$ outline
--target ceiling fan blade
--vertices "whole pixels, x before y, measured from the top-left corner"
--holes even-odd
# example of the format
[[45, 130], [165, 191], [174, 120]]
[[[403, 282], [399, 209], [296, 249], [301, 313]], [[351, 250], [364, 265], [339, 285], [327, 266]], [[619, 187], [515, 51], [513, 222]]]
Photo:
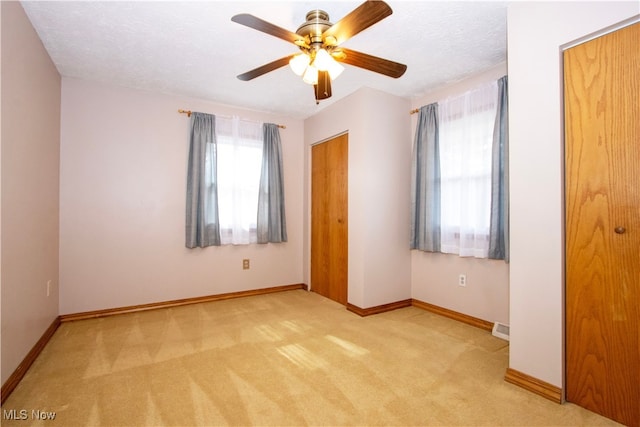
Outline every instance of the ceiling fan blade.
[[331, 87], [331, 80], [328, 71], [318, 71], [318, 84], [313, 85], [316, 102], [317, 105], [320, 100], [326, 99], [332, 96]]
[[248, 81], [284, 66], [288, 65], [290, 60], [294, 55], [289, 55], [289, 56], [281, 58], [266, 64], [237, 76], [237, 78], [244, 81]]
[[343, 55], [336, 55], [334, 56], [337, 61], [382, 74], [395, 78], [399, 78], [405, 73], [407, 66], [403, 64], [377, 57], [353, 50], [344, 48], [340, 48], [339, 51], [345, 54]]
[[355, 35], [392, 14], [392, 9], [383, 1], [366, 1], [328, 29], [323, 34], [323, 39], [331, 38], [335, 39], [335, 43], [329, 43], [335, 45], [339, 45]]
[[231, 18], [232, 21], [265, 33], [284, 40], [294, 43], [298, 41], [303, 41], [304, 37], [263, 20], [250, 14], [243, 13], [236, 15]]

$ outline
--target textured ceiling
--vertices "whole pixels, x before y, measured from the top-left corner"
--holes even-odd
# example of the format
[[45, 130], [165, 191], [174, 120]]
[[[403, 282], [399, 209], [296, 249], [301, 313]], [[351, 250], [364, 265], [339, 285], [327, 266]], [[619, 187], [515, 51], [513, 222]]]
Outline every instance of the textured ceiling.
[[387, 1], [393, 10], [393, 14], [345, 42], [345, 47], [406, 64], [409, 68], [401, 78], [395, 79], [347, 65], [345, 71], [332, 85], [333, 97], [316, 105], [312, 89], [286, 66], [247, 82], [237, 80], [236, 75], [298, 51], [293, 44], [232, 22], [230, 18], [237, 13], [249, 13], [294, 32], [310, 10], [320, 8], [329, 13], [331, 22], [336, 22], [362, 3], [361, 1], [275, 1], [210, 1], [188, 2], [125, 1], [109, 2], [83, 1], [22, 1], [24, 8], [61, 75], [165, 93], [205, 99], [224, 104], [301, 118], [309, 117], [339, 99], [365, 86], [407, 98], [419, 97], [438, 87], [463, 79], [506, 60], [506, 2]]

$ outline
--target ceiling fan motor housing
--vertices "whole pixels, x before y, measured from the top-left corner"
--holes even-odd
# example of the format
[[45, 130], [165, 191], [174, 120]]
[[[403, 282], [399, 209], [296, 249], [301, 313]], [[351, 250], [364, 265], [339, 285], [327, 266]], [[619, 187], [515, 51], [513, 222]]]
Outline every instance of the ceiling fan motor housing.
[[307, 13], [306, 18], [306, 22], [304, 23], [297, 29], [296, 34], [309, 38], [310, 44], [316, 50], [322, 47], [323, 42], [322, 38], [322, 34], [333, 25], [329, 20], [329, 16], [327, 12], [319, 9], [315, 9]]

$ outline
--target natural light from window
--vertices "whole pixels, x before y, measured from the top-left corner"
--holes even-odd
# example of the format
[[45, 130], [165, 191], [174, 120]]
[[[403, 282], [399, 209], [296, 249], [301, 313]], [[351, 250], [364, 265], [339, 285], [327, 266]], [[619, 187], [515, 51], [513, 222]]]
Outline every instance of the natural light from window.
[[257, 242], [256, 229], [257, 216], [258, 194], [262, 161], [263, 136], [261, 123], [243, 120], [236, 117], [228, 118], [217, 116], [216, 121], [217, 155], [218, 200], [219, 219], [221, 238], [221, 244], [247, 244]]
[[439, 102], [439, 139], [441, 178], [441, 252], [484, 258], [488, 256], [491, 201], [491, 174], [493, 133], [497, 104], [497, 82], [492, 82], [459, 96]]

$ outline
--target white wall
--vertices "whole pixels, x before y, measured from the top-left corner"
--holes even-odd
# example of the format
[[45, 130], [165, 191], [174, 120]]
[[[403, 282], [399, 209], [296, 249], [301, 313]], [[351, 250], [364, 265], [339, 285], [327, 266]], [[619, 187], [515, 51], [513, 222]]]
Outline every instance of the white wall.
[[[60, 227], [60, 313], [64, 314], [299, 283], [303, 283], [302, 264], [302, 226], [304, 151], [302, 121], [219, 105], [195, 99], [183, 98], [97, 84], [64, 77], [62, 88]], [[185, 249], [185, 203], [189, 118], [177, 112], [180, 108], [223, 115], [237, 115], [250, 119], [287, 125], [280, 130], [283, 152], [288, 243], [280, 244], [216, 247]], [[242, 270], [242, 258], [251, 259], [251, 270]]]
[[[509, 324], [509, 265], [503, 261], [462, 257], [450, 254], [436, 254], [414, 250], [412, 254], [411, 265], [412, 297], [416, 299], [488, 321]], [[494, 81], [507, 74], [507, 63], [502, 63], [472, 77], [436, 90], [424, 96], [411, 101], [411, 108], [413, 109], [454, 96], [459, 95], [486, 82]], [[458, 286], [458, 278], [461, 273], [467, 275], [467, 287]], [[411, 121], [412, 131], [412, 138], [415, 138], [415, 130], [418, 114], [414, 114]]]
[[564, 321], [563, 298], [564, 285], [563, 270], [563, 179], [562, 174], [563, 156], [562, 127], [561, 46], [640, 13], [638, 1], [626, 2], [514, 2], [508, 6], [508, 67], [509, 71], [511, 244], [510, 285], [510, 367], [559, 387], [563, 386], [563, 327]]
[[[307, 148], [306, 186], [310, 196], [310, 146], [345, 131], [349, 132], [348, 174], [349, 186], [348, 207], [349, 211], [348, 288], [348, 302], [361, 308], [367, 308], [411, 298], [410, 280], [409, 219], [410, 157], [411, 153], [409, 101], [382, 92], [364, 88], [339, 101], [305, 121], [305, 144]], [[305, 205], [306, 216], [305, 275], [309, 283], [309, 200]]]
[[[1, 6], [2, 81], [1, 114], [2, 118], [1, 215], [1, 231], [2, 333], [1, 380], [3, 384], [58, 315], [58, 255], [60, 100], [60, 76], [19, 3], [2, 1]], [[47, 281], [51, 281], [50, 293], [47, 297]]]

